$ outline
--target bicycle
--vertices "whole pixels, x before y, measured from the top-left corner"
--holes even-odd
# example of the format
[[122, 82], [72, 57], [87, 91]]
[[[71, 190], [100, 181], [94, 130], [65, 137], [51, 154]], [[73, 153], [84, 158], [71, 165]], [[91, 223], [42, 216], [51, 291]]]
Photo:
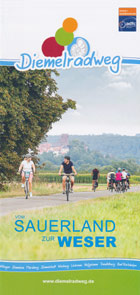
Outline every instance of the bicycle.
[[112, 191], [116, 188], [114, 188], [114, 183], [113, 179], [110, 179], [109, 184], [109, 191], [114, 192]]
[[24, 171], [25, 181], [25, 187], [24, 192], [25, 190], [25, 196], [27, 200], [29, 196], [29, 182], [30, 172], [28, 172]]
[[127, 191], [129, 188], [130, 190], [130, 183], [127, 179], [126, 184]]
[[127, 193], [126, 180], [122, 180], [122, 191], [124, 194], [125, 190]]
[[97, 186], [98, 188], [98, 181], [95, 181], [94, 183], [93, 190], [95, 193]]
[[116, 192], [121, 192], [122, 188], [121, 181], [117, 181], [116, 184]]
[[62, 174], [62, 176], [66, 176], [66, 191], [67, 201], [69, 201], [70, 187], [71, 187], [70, 182], [70, 176], [74, 176], [74, 174], [72, 173], [70, 174]]

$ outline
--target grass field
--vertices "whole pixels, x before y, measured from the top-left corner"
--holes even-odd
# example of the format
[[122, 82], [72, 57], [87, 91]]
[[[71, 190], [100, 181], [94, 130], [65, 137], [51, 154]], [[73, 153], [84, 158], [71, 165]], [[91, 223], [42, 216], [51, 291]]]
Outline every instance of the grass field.
[[[116, 237], [117, 248], [98, 248], [94, 247], [88, 248], [84, 246], [80, 248], [67, 247], [61, 248], [58, 246], [57, 235], [62, 235], [62, 233], [54, 233], [55, 241], [53, 242], [42, 242], [42, 236], [46, 235], [48, 237], [53, 234], [48, 232], [42, 233], [37, 231], [33, 232], [31, 228], [28, 232], [23, 232], [19, 233], [14, 230], [15, 226], [15, 214], [11, 214], [0, 218], [0, 232], [1, 240], [0, 244], [1, 252], [0, 259], [11, 260], [47, 260], [62, 259], [85, 258], [111, 257], [128, 258], [140, 258], [140, 232], [139, 228], [140, 220], [140, 193], [124, 193], [126, 194], [116, 195], [111, 197], [88, 200], [64, 205], [62, 206], [33, 211], [20, 212], [21, 215], [25, 215], [25, 223], [27, 226], [27, 221], [31, 218], [36, 228], [38, 218], [41, 223], [41, 228], [43, 228], [45, 219], [49, 220], [51, 219], [60, 220], [65, 219], [70, 221], [74, 220], [78, 229], [80, 229], [87, 218], [90, 224], [94, 220], [98, 221], [113, 220], [116, 224], [116, 231], [108, 234]], [[86, 231], [81, 234], [81, 232], [75, 233], [70, 233], [71, 236], [79, 235], [84, 237], [88, 235], [95, 237], [95, 233], [90, 233]], [[106, 236], [106, 233], [102, 233], [97, 229], [96, 235]], [[69, 235], [66, 231], [63, 235]]]
[[[52, 194], [61, 193], [62, 191], [62, 185], [58, 183], [48, 183], [34, 182], [33, 185], [33, 195], [36, 196], [50, 195]], [[24, 191], [21, 187], [21, 184], [17, 183], [18, 182], [14, 182], [10, 184], [7, 184], [6, 191], [0, 191], [0, 198], [6, 198], [20, 196], [24, 196]], [[74, 189], [75, 192], [87, 191], [91, 191], [91, 184], [75, 184]], [[100, 184], [100, 186], [96, 189], [98, 190], [102, 190], [106, 189], [106, 185]]]

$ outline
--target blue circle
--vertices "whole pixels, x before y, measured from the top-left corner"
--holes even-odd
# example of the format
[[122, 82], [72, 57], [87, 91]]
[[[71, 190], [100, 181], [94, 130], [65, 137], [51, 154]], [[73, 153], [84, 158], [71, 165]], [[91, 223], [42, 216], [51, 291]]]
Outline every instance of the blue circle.
[[71, 52], [72, 46], [77, 44], [78, 39], [82, 39], [86, 44], [87, 48], [87, 51], [85, 55], [84, 56], [84, 57], [88, 55], [90, 50], [90, 46], [88, 42], [85, 38], [81, 37], [75, 37], [72, 43], [69, 45], [67, 47], [68, 52], [70, 56], [72, 56]]

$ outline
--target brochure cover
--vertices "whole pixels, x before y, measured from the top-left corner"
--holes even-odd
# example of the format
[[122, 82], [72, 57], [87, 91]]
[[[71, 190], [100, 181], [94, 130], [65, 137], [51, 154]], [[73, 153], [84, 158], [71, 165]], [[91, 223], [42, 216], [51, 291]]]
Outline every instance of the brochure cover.
[[0, 193], [0, 294], [5, 295], [85, 294], [106, 295], [140, 295], [140, 100], [140, 1], [89, 0], [85, 1], [75, 0], [68, 1], [60, 0], [1, 0], [0, 29]]

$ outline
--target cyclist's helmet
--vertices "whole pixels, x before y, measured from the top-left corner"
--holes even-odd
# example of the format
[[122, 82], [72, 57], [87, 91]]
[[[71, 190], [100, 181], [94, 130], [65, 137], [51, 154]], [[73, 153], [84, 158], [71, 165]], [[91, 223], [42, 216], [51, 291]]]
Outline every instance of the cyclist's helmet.
[[121, 168], [118, 168], [118, 172], [122, 171], [121, 170]]
[[26, 153], [25, 158], [31, 158], [32, 157], [31, 154], [27, 154]]
[[125, 168], [123, 168], [123, 171], [125, 171]]

